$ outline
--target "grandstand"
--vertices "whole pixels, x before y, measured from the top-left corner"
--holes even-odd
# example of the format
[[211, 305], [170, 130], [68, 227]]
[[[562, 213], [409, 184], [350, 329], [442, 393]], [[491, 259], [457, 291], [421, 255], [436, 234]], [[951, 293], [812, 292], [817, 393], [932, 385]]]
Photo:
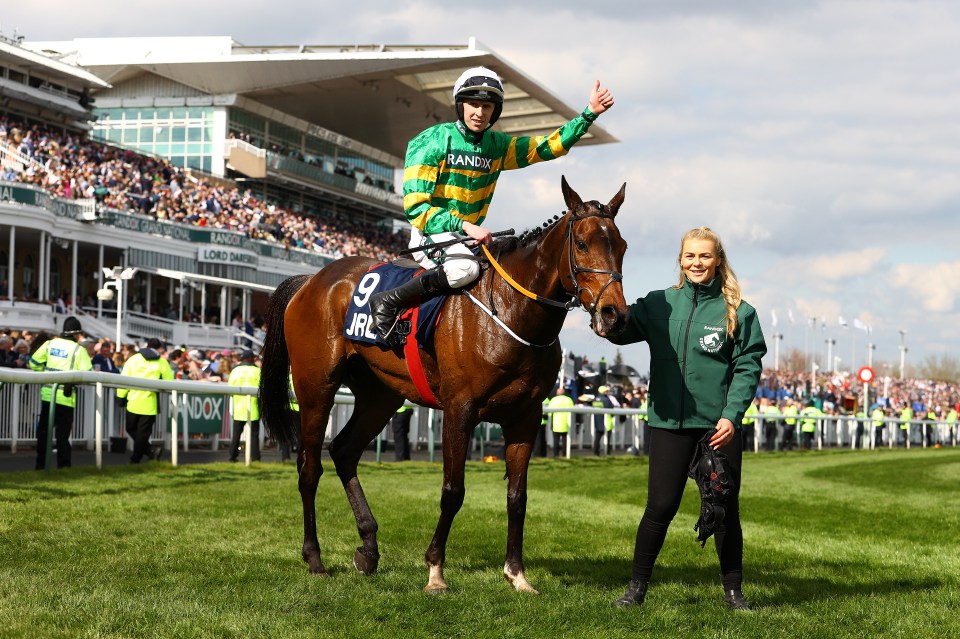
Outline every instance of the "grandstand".
[[[578, 113], [498, 55], [473, 40], [461, 46], [402, 46], [374, 45], [248, 47], [225, 37], [179, 38], [86, 38], [60, 42], [0, 41], [0, 309], [0, 324], [39, 330], [56, 330], [60, 317], [51, 308], [80, 313], [93, 332], [112, 336], [117, 304], [122, 304], [122, 336], [127, 341], [155, 336], [177, 343], [214, 348], [234, 344], [234, 327], [258, 314], [270, 290], [289, 275], [312, 272], [341, 255], [362, 254], [388, 259], [405, 243], [401, 197], [395, 184], [408, 140], [422, 129], [452, 116], [451, 87], [464, 67], [484, 64], [502, 74], [507, 88], [504, 112], [496, 128], [514, 135], [546, 134]], [[120, 300], [97, 300], [97, 293], [123, 268], [134, 277], [122, 284]], [[611, 135], [595, 124], [581, 144], [615, 142]]]

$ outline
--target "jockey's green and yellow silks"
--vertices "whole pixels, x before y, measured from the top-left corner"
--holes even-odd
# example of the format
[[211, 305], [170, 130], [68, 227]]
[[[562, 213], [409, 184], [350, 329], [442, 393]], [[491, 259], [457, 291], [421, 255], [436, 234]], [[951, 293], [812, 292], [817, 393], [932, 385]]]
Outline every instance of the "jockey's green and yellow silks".
[[480, 225], [484, 220], [501, 172], [561, 157], [584, 136], [597, 116], [588, 109], [547, 136], [515, 137], [490, 129], [479, 135], [472, 133], [460, 122], [438, 124], [424, 131], [410, 141], [406, 156], [404, 175], [404, 206], [407, 220], [425, 235], [443, 232], [460, 232], [464, 221]]

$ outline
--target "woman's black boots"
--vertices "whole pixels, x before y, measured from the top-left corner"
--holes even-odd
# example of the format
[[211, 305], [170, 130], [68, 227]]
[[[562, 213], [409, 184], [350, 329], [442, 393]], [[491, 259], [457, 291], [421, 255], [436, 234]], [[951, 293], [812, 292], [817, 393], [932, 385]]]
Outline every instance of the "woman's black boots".
[[724, 589], [724, 602], [727, 608], [731, 610], [745, 611], [749, 611], [751, 610], [740, 589]]
[[614, 602], [614, 605], [618, 607], [627, 607], [642, 604], [645, 598], [649, 584], [645, 581], [631, 580], [625, 592], [621, 598]]

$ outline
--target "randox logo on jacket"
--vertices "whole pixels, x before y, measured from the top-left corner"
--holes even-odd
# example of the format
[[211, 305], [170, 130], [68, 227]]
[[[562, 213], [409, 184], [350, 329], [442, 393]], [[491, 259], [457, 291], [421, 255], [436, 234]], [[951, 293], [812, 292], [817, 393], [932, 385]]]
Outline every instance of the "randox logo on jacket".
[[724, 329], [710, 326], [704, 326], [704, 330], [712, 331], [700, 339], [700, 346], [705, 352], [714, 353], [718, 352], [723, 345], [724, 341], [720, 335], [724, 333]]
[[486, 173], [490, 172], [492, 165], [492, 158], [483, 155], [479, 153], [459, 152], [447, 153], [446, 163], [448, 168], [459, 169], [466, 169]]

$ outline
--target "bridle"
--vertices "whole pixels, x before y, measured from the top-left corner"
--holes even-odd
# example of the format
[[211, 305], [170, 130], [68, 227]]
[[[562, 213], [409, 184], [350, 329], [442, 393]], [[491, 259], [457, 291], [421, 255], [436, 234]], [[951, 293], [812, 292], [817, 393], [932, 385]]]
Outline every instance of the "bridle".
[[[608, 212], [606, 206], [594, 200], [597, 212], [582, 213], [585, 207], [581, 205], [572, 211], [564, 212], [569, 214], [566, 226], [564, 243], [567, 247], [567, 262], [574, 290], [570, 291], [564, 283], [565, 278], [560, 273], [560, 261], [557, 265], [558, 275], [564, 290], [570, 298], [565, 302], [550, 299], [529, 291], [510, 277], [489, 251], [485, 245], [481, 245], [488, 260], [495, 269], [515, 290], [540, 303], [569, 311], [579, 307], [591, 314], [596, 310], [597, 304], [607, 287], [616, 282], [621, 282], [623, 278], [622, 273], [618, 271], [597, 269], [582, 267], [577, 264], [575, 253], [576, 238], [573, 231], [574, 222], [593, 217], [613, 219], [614, 215]], [[611, 276], [595, 295], [589, 288], [580, 285], [576, 277], [582, 273], [605, 274]], [[592, 303], [588, 306], [580, 299], [584, 290], [591, 295]]]
[[[572, 293], [568, 292], [572, 298], [565, 306], [569, 311], [579, 306], [592, 315], [599, 301], [607, 287], [616, 282], [621, 282], [623, 278], [622, 272], [617, 271], [596, 269], [581, 267], [576, 263], [575, 250], [575, 238], [573, 234], [573, 222], [592, 217], [598, 217], [612, 220], [615, 216], [608, 212], [606, 206], [595, 201], [593, 202], [599, 212], [578, 214], [577, 210], [584, 210], [583, 204], [572, 211], [568, 219], [565, 242], [568, 246], [568, 263], [574, 288]], [[610, 276], [606, 283], [601, 287], [598, 293], [594, 294], [590, 289], [580, 286], [576, 276], [581, 273], [605, 274]], [[581, 301], [581, 294], [584, 290], [589, 293], [593, 301], [589, 307]]]

